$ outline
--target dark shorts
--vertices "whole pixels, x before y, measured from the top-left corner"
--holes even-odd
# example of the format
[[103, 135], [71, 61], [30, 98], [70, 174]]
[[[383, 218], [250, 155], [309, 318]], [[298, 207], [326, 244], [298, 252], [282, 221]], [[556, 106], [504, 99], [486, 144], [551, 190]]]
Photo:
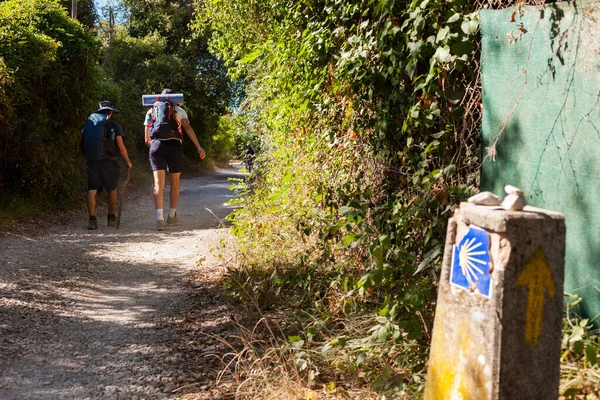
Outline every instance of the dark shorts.
[[183, 169], [183, 160], [182, 143], [178, 140], [152, 140], [149, 155], [149, 159], [153, 171], [162, 170], [166, 170], [171, 173], [180, 173]]
[[96, 190], [101, 191], [105, 190], [109, 192], [117, 188], [119, 177], [119, 164], [114, 160], [101, 160], [99, 161], [86, 161], [86, 168], [88, 180], [88, 190]]

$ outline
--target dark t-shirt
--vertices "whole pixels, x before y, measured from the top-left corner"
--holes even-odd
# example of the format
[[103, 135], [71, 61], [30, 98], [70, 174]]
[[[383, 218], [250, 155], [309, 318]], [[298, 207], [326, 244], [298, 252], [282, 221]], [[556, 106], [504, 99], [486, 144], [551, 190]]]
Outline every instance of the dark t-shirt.
[[116, 137], [121, 136], [119, 137], [125, 138], [124, 133], [122, 128], [120, 124], [114, 121], [110, 121], [111, 127], [109, 133], [108, 133], [110, 141], [105, 142], [109, 144], [109, 148], [105, 148], [105, 154], [107, 159], [115, 160], [119, 154], [118, 149], [116, 145]]

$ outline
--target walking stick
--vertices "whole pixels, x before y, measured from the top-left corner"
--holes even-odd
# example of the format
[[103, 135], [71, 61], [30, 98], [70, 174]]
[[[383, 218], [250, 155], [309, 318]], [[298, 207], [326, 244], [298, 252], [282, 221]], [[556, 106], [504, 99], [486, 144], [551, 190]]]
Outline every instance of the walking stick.
[[118, 229], [120, 226], [121, 217], [124, 199], [124, 197], [125, 189], [128, 183], [129, 183], [130, 177], [131, 168], [128, 168], [127, 171], [125, 179], [121, 184], [119, 187], [118, 192], [118, 211], [116, 220], [117, 223], [116, 228]]

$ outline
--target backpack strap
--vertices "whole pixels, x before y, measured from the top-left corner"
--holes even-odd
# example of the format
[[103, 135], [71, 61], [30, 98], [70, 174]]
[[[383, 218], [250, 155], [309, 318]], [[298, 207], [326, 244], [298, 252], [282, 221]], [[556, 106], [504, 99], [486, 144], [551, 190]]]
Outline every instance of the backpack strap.
[[179, 135], [181, 136], [180, 139], [183, 143], [183, 135], [181, 122], [179, 120], [176, 116], [177, 112], [176, 107], [173, 103], [173, 113], [175, 121], [177, 124]]
[[104, 132], [103, 141], [105, 141], [109, 138], [109, 134], [111, 126], [111, 122], [110, 118], [107, 117], [104, 128]]
[[176, 105], [170, 101], [170, 95], [167, 95], [167, 99], [166, 101], [169, 105], [169, 119], [173, 118], [176, 122], [178, 131], [181, 137], [180, 139], [183, 141], [183, 136], [181, 122], [177, 119], [176, 115], [177, 113], [176, 109]]

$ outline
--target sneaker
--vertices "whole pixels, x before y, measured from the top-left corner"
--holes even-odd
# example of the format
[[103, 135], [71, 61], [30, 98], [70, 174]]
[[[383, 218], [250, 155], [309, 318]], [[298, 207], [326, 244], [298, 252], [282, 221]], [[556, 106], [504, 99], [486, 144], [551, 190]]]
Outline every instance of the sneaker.
[[178, 217], [176, 212], [174, 217], [168, 216], [167, 221], [167, 225], [174, 225], [178, 223]]
[[117, 222], [116, 217], [114, 214], [112, 215], [109, 214], [107, 217], [107, 226], [110, 227], [117, 227]]
[[157, 229], [158, 231], [162, 231], [166, 229], [166, 224], [164, 219], [160, 220], [158, 220], [156, 224], [157, 224]]
[[98, 228], [97, 220], [95, 216], [89, 218], [88, 229], [89, 230], [97, 230]]

